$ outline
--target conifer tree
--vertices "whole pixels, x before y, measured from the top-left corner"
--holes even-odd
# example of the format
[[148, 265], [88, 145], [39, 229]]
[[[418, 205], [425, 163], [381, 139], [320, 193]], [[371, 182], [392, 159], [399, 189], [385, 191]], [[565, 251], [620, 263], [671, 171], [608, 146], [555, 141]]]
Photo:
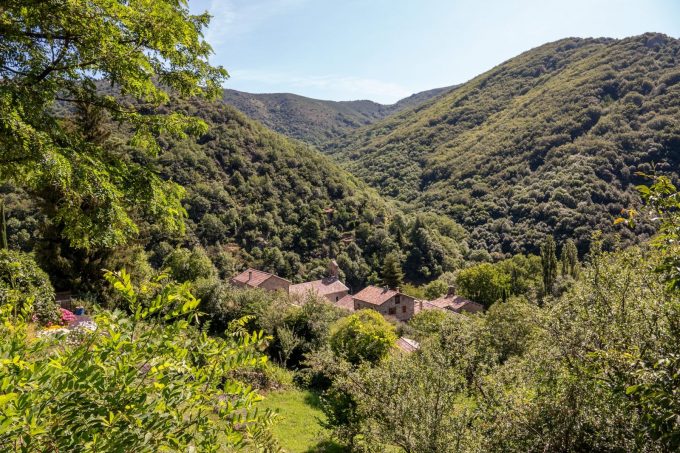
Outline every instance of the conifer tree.
[[391, 252], [386, 257], [383, 264], [382, 279], [384, 284], [391, 288], [395, 288], [401, 285], [403, 281], [404, 275], [401, 265], [401, 261], [397, 252]]
[[0, 236], [1, 234], [0, 241], [0, 249], [6, 250], [8, 249], [8, 245], [6, 227], [5, 208], [4, 204], [4, 200], [0, 200]]
[[546, 295], [551, 294], [552, 292], [557, 275], [557, 271], [558, 263], [556, 255], [556, 245], [552, 236], [547, 236], [540, 248], [543, 280], [543, 294]]
[[563, 276], [571, 276], [572, 278], [576, 278], [578, 269], [578, 251], [575, 244], [573, 240], [569, 239], [563, 246], [561, 255], [561, 259], [562, 265], [561, 272]]

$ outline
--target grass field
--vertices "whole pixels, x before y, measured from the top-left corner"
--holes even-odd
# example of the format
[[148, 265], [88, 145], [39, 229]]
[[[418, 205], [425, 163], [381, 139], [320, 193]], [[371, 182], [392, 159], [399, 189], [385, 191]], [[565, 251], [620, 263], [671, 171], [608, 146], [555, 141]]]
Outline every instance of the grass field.
[[341, 447], [328, 439], [328, 432], [321, 427], [319, 420], [323, 420], [324, 416], [319, 407], [319, 396], [312, 392], [293, 388], [286, 390], [272, 392], [266, 395], [265, 400], [259, 404], [260, 409], [271, 409], [279, 412], [278, 418], [273, 428], [273, 432], [285, 450], [292, 453], [310, 453], [314, 452], [337, 453], [344, 451]]

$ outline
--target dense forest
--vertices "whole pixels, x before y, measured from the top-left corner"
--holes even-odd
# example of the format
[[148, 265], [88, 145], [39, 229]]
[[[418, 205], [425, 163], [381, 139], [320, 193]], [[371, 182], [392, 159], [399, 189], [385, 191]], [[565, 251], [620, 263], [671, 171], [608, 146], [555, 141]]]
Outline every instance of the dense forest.
[[231, 90], [224, 90], [224, 102], [237, 108], [250, 117], [264, 124], [273, 130], [293, 138], [318, 146], [335, 139], [355, 129], [375, 122], [410, 107], [419, 105], [454, 88], [451, 86], [419, 92], [390, 105], [384, 105], [368, 100], [342, 101], [333, 101], [319, 100], [288, 93], [254, 94]]
[[[536, 251], [541, 237], [552, 233], [559, 241], [572, 237], [583, 254], [587, 249], [591, 230], [612, 231], [611, 221], [622, 209], [639, 203], [632, 187], [642, 182], [636, 172], [670, 174], [677, 178], [680, 165], [680, 75], [678, 68], [680, 41], [657, 33], [619, 40], [607, 39], [566, 39], [538, 47], [508, 61], [462, 85], [432, 103], [406, 111], [354, 132], [325, 149], [351, 172], [391, 197], [450, 216], [469, 231], [471, 248], [484, 248], [498, 257]], [[640, 224], [636, 233], [643, 236], [652, 231]], [[629, 242], [634, 241], [634, 232], [625, 233]]]
[[[216, 101], [194, 100], [162, 107], [155, 114], [178, 112], [203, 119], [209, 126], [208, 131], [191, 141], [164, 136], [160, 142], [161, 153], [152, 159], [136, 155], [140, 163], [153, 166], [162, 178], [180, 184], [186, 191], [182, 204], [187, 213], [186, 234], [169, 233], [155, 225], [153, 219], [140, 212], [135, 216], [140, 230], [131, 246], [112, 248], [93, 248], [85, 252], [60, 239], [58, 226], [40, 208], [50, 201], [43, 199], [33, 200], [23, 191], [8, 183], [3, 186], [9, 243], [12, 248], [37, 252], [43, 266], [52, 276], [59, 289], [89, 290], [78, 286], [89, 279], [96, 281], [101, 268], [129, 262], [139, 268], [162, 267], [175, 249], [192, 250], [194, 258], [207, 257], [220, 275], [226, 278], [248, 265], [270, 271], [295, 281], [324, 275], [328, 258], [336, 258], [349, 284], [354, 287], [381, 280], [383, 263], [390, 253], [397, 252], [409, 281], [421, 282], [461, 267], [468, 253], [464, 231], [451, 220], [433, 214], [416, 216], [406, 214], [308, 145], [284, 137], [254, 122], [233, 108]], [[96, 127], [105, 144], [125, 140], [128, 132], [103, 119]]]

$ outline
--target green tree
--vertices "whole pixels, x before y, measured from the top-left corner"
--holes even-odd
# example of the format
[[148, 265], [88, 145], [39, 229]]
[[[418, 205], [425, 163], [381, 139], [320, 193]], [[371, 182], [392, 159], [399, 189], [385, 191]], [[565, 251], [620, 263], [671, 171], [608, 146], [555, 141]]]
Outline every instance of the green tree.
[[360, 310], [352, 315], [339, 320], [331, 326], [331, 333], [329, 341], [331, 348], [336, 355], [355, 365], [363, 362], [376, 363], [385, 357], [396, 341], [395, 328], [385, 320], [383, 316], [373, 310]]
[[447, 292], [449, 285], [441, 279], [437, 279], [425, 285], [424, 291], [426, 299], [432, 300], [437, 298], [443, 295]]
[[203, 278], [208, 278], [218, 273], [203, 248], [197, 247], [192, 250], [184, 248], [176, 249], [168, 256], [164, 262], [164, 266], [168, 267], [173, 278], [180, 282], [193, 281]]
[[476, 266], [461, 270], [456, 277], [456, 286], [461, 295], [481, 304], [488, 307], [499, 300], [503, 299], [507, 294], [510, 286], [510, 277], [501, 271], [498, 267], [488, 263], [483, 263]]
[[0, 305], [11, 307], [11, 311], [15, 316], [21, 313], [25, 313], [32, 316], [39, 325], [57, 324], [61, 319], [61, 314], [55, 300], [55, 293], [48, 276], [37, 264], [31, 256], [23, 252], [0, 249]]
[[382, 279], [384, 284], [391, 288], [397, 288], [402, 284], [404, 276], [401, 265], [401, 261], [398, 252], [390, 252], [385, 258], [382, 270]]
[[576, 278], [578, 270], [579, 261], [578, 260], [578, 251], [574, 242], [574, 241], [570, 239], [563, 246], [561, 256], [561, 272], [563, 276], [571, 276], [572, 278]]
[[[47, 212], [60, 228], [61, 235], [75, 248], [112, 247], [122, 243], [138, 229], [132, 213], [142, 208], [167, 230], [182, 230], [185, 212], [180, 203], [184, 191], [177, 184], [162, 180], [148, 163], [159, 151], [157, 139], [161, 134], [179, 137], [206, 131], [206, 123], [180, 113], [165, 114], [155, 109], [173, 96], [186, 97], [199, 95], [216, 96], [220, 91], [220, 83], [227, 75], [225, 69], [208, 65], [211, 48], [203, 39], [203, 32], [209, 21], [209, 14], [192, 15], [185, 0], [111, 2], [102, 0], [65, 2], [9, 0], [0, 9], [0, 80], [0, 140], [3, 144], [0, 178], [12, 181], [46, 202]], [[132, 132], [125, 143], [143, 155], [142, 162], [133, 158], [130, 148], [106, 137], [94, 124], [82, 121], [82, 117], [125, 124]], [[72, 107], [88, 114], [76, 116], [74, 125], [62, 115]]]
[[543, 295], [549, 295], [552, 293], [557, 276], [558, 264], [556, 254], [556, 245], [553, 237], [548, 235], [540, 247], [540, 251], [542, 268], [543, 288]]
[[0, 249], [8, 249], [7, 234], [7, 229], [5, 211], [5, 207], [4, 200], [0, 200]]

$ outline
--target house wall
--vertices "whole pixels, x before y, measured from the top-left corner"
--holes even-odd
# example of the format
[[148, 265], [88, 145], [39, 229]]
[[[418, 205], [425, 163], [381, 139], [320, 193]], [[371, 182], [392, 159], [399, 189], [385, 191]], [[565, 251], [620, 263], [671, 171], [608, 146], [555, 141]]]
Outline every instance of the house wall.
[[324, 296], [330, 301], [334, 303], [338, 301], [347, 295], [348, 295], [348, 291], [347, 290], [333, 293], [331, 293]]
[[355, 310], [364, 309], [372, 309], [377, 311], [387, 317], [393, 317], [401, 321], [407, 321], [414, 316], [415, 299], [400, 293], [399, 298], [400, 302], [396, 303], [395, 296], [389, 299], [379, 306], [355, 299], [354, 302], [354, 306]]
[[282, 290], [288, 293], [289, 288], [290, 284], [287, 280], [274, 276], [272, 276], [263, 282], [259, 287], [271, 291]]

